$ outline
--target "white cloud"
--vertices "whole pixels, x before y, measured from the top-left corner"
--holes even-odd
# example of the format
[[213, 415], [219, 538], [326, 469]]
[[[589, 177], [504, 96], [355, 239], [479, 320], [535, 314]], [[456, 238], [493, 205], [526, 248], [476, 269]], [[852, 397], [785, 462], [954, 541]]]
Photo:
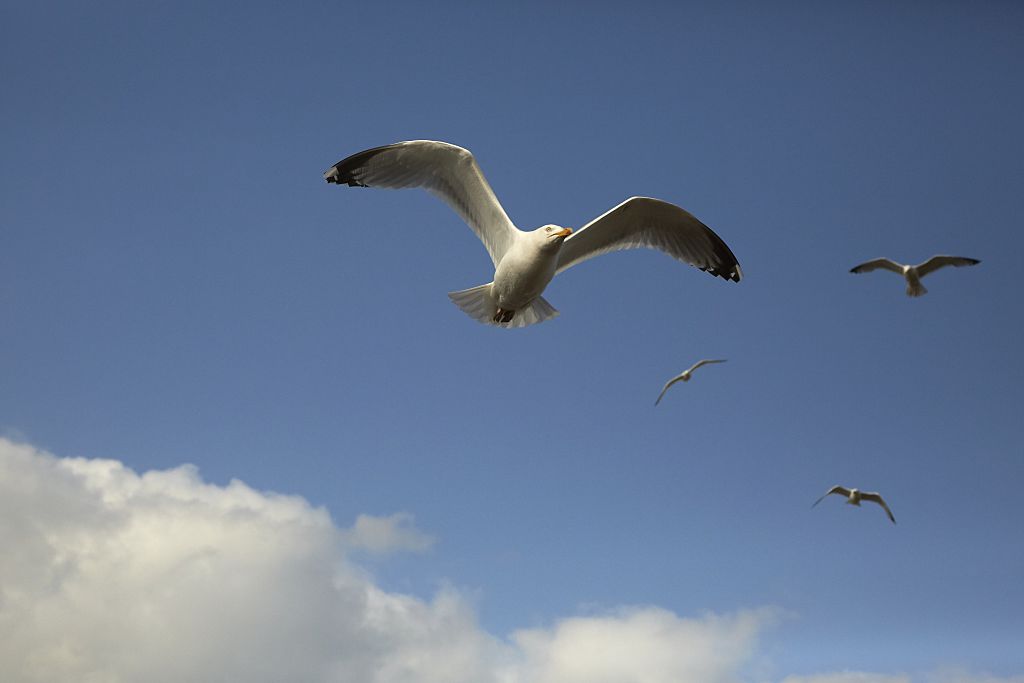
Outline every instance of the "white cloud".
[[[375, 552], [426, 549], [433, 540], [414, 527], [411, 515], [359, 516], [351, 529], [338, 528], [324, 509], [312, 507], [301, 497], [256, 491], [236, 480], [224, 487], [204, 483], [193, 466], [137, 474], [116, 461], [57, 457], [0, 437], [0, 666], [4, 683], [71, 681], [86, 683], [270, 682], [341, 683], [709, 683], [738, 681], [754, 659], [758, 637], [777, 612], [759, 610], [687, 619], [657, 607], [626, 608], [594, 616], [565, 618], [546, 628], [521, 630], [502, 640], [479, 627], [471, 602], [454, 588], [443, 588], [430, 600], [385, 591], [346, 552], [353, 547]], [[787, 679], [782, 683], [906, 683], [909, 678], [849, 672]], [[1024, 683], [1020, 680], [964, 676], [931, 678], [926, 683]]]
[[204, 483], [191, 466], [138, 475], [115, 461], [58, 458], [0, 439], [0, 640], [0, 665], [5, 683], [37, 681], [155, 682], [162, 681], [331, 681], [359, 683], [407, 681], [495, 681], [490, 668], [507, 647], [478, 628], [472, 612], [454, 591], [443, 591], [430, 602], [383, 591], [341, 552], [342, 534], [323, 509], [314, 509], [302, 498], [255, 491], [236, 480], [223, 488]]
[[620, 610], [609, 616], [565, 619], [552, 629], [518, 631], [513, 638], [526, 658], [525, 679], [534, 683], [673, 683], [681, 681], [726, 682], [738, 680], [740, 669], [752, 655], [758, 633], [773, 616], [772, 610], [751, 611], [728, 617], [710, 615], [701, 619], [685, 619], [658, 608]]
[[904, 674], [890, 675], [857, 671], [841, 671], [843, 672], [822, 673], [804, 676], [790, 676], [784, 679], [782, 683], [910, 683], [910, 677]]
[[911, 681], [920, 681], [924, 683], [1024, 683], [1024, 676], [999, 677], [986, 673], [954, 668], [942, 668], [927, 672], [912, 674], [887, 674], [859, 671], [845, 671], [786, 677], [781, 683], [911, 683]]
[[375, 516], [363, 514], [358, 515], [354, 526], [342, 534], [347, 546], [353, 549], [361, 549], [376, 554], [385, 554], [398, 551], [421, 552], [431, 547], [436, 542], [434, 538], [414, 528], [412, 515], [405, 513], [396, 513], [389, 516]]
[[972, 671], [965, 669], [949, 667], [944, 667], [929, 674], [926, 678], [926, 683], [1024, 683], [1024, 675], [1020, 675], [1005, 677], [996, 676], [986, 672]]

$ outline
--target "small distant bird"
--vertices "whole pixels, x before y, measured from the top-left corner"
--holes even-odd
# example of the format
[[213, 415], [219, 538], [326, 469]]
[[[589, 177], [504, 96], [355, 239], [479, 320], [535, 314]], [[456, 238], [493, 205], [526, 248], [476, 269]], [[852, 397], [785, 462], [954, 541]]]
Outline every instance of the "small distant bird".
[[[531, 231], [520, 231], [506, 214], [472, 154], [466, 149], [440, 141], [416, 140], [369, 149], [341, 160], [323, 174], [328, 183], [359, 187], [404, 188], [421, 187], [442, 199], [459, 214], [485, 245], [495, 269], [492, 281], [469, 289], [449, 293], [449, 298], [464, 312], [480, 322], [506, 328], [524, 327], [555, 317], [559, 312], [541, 296], [552, 277], [579, 263], [606, 252], [644, 247], [661, 250], [670, 256], [723, 279], [739, 282], [742, 276], [738, 262], [724, 240], [686, 210], [667, 202], [647, 197], [631, 197], [574, 232], [571, 228], [548, 224]], [[544, 167], [545, 160], [536, 158], [533, 170]]]
[[951, 265], [956, 267], [971, 266], [980, 263], [979, 259], [942, 255], [937, 255], [918, 265], [903, 265], [886, 258], [875, 259], [858, 265], [851, 269], [850, 273], [859, 273], [870, 272], [879, 268], [891, 271], [904, 276], [907, 282], [906, 294], [911, 297], [918, 297], [927, 293], [927, 289], [921, 284], [921, 278], [945, 266]]
[[681, 381], [685, 382], [689, 381], [693, 372], [698, 368], [706, 364], [719, 363], [724, 363], [727, 359], [705, 359], [699, 361], [691, 367], [669, 381], [664, 386], [655, 404], [658, 405], [668, 389], [674, 384]]
[[877, 503], [884, 509], [891, 521], [895, 524], [896, 522], [891, 511], [879, 493], [875, 492], [863, 492], [856, 488], [848, 489], [842, 486], [836, 485], [828, 491], [811, 506], [812, 508], [819, 503], [830, 494], [839, 494], [847, 497], [847, 504], [859, 506], [861, 501], [865, 500]]

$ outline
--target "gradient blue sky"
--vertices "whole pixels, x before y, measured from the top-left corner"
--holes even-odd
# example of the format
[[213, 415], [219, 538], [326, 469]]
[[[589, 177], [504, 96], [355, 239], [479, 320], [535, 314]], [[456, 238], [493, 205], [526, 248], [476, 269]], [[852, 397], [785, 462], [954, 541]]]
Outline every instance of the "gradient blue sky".
[[[535, 3], [126, 3], [8, 3], [0, 12], [0, 141], [0, 431], [59, 455], [114, 458], [139, 472], [195, 462], [205, 479], [303, 496], [346, 526], [360, 513], [408, 512], [438, 543], [426, 554], [368, 561], [383, 586], [423, 596], [447, 582], [476, 592], [480, 624], [498, 636], [597, 607], [652, 604], [686, 615], [774, 606], [787, 613], [762, 643], [778, 676], [850, 669], [889, 673], [958, 665], [1010, 676], [1024, 673], [1024, 514], [1019, 491], [1024, 475], [1024, 344], [1019, 269], [1024, 168], [1024, 5], [1015, 2]], [[715, 279], [654, 252], [619, 253], [591, 261], [555, 279], [544, 296], [563, 313], [554, 321], [516, 332], [477, 325], [449, 302], [445, 293], [487, 282], [492, 272], [485, 250], [451, 210], [425, 193], [328, 187], [320, 174], [338, 159], [369, 147], [422, 137], [471, 148], [511, 218], [525, 230], [550, 222], [578, 227], [634, 193], [666, 199], [694, 212], [732, 247], [746, 275], [739, 285]], [[850, 266], [877, 255], [916, 263], [938, 252], [981, 258], [981, 266], [931, 275], [925, 298], [910, 300], [893, 274], [849, 275]], [[893, 527], [878, 508], [848, 509], [838, 498], [807, 508], [834, 483], [882, 491], [900, 523]], [[664, 380], [701, 357], [729, 358], [673, 389], [656, 409], [652, 404]]]

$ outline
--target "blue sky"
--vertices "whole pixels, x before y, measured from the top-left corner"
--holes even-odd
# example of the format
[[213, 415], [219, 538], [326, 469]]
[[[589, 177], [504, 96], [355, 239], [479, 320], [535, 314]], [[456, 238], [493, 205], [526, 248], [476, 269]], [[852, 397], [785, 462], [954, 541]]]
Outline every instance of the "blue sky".
[[[759, 674], [774, 679], [848, 670], [903, 676], [954, 666], [1004, 677], [1024, 674], [1024, 551], [1018, 485], [1024, 476], [1021, 287], [1014, 268], [1021, 249], [1023, 6], [1013, 2], [855, 3], [590, 3], [586, 4], [250, 3], [33, 3], [0, 10], [3, 163], [0, 167], [0, 433], [56, 456], [113, 459], [139, 473], [194, 464], [205, 482], [301, 496], [346, 529], [358, 516], [408, 513], [435, 542], [428, 551], [359, 559], [379, 587], [427, 600], [445, 585], [469, 594], [480, 629], [496, 637], [626, 605], [654, 606], [684, 617], [774, 608], [779, 615], [759, 638]], [[446, 292], [485, 283], [493, 274], [485, 250], [453, 212], [428, 194], [327, 186], [320, 174], [337, 160], [368, 147], [419, 138], [451, 141], [473, 151], [508, 214], [524, 230], [549, 222], [578, 227], [632, 194], [658, 197], [690, 209], [729, 244], [744, 269], [741, 284], [726, 283], [650, 251], [597, 258], [558, 277], [544, 294], [562, 316], [522, 331], [477, 325], [447, 301]], [[977, 257], [981, 266], [932, 274], [927, 297], [910, 299], [892, 274], [849, 275], [850, 266], [878, 255], [915, 263], [937, 252]], [[835, 482], [883, 492], [899, 522], [894, 528], [877, 508], [849, 509], [837, 498], [808, 506]], [[652, 407], [663, 381], [703, 356], [730, 359], [704, 370]]]

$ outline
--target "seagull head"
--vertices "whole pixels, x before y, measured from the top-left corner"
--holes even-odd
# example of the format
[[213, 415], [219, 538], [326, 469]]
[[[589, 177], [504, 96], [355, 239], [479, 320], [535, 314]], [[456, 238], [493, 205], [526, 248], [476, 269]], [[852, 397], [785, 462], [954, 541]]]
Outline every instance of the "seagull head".
[[556, 248], [561, 245], [566, 238], [573, 232], [571, 228], [564, 228], [560, 226], [550, 224], [541, 227], [533, 231], [537, 238], [544, 248]]

